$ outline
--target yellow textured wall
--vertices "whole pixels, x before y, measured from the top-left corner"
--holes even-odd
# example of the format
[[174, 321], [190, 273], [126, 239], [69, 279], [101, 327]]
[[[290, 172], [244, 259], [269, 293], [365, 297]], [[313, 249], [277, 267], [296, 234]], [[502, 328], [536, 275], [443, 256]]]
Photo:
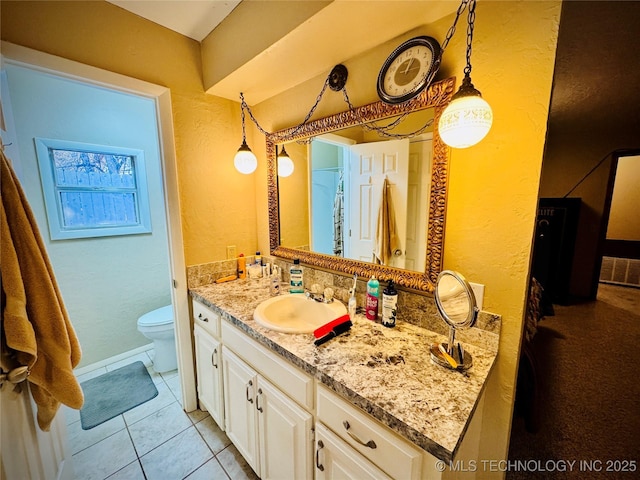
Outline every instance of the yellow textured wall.
[[235, 244], [240, 252], [253, 253], [256, 248], [255, 175], [246, 176], [234, 171], [232, 159], [241, 141], [239, 104], [205, 94], [202, 84], [200, 47], [197, 42], [130, 13], [107, 2], [86, 1], [56, 2], [4, 1], [0, 2], [1, 14], [1, 38], [6, 41], [170, 88], [171, 92], [186, 261], [188, 265], [226, 258], [226, 245]]
[[[498, 361], [487, 386], [481, 432], [479, 459], [500, 459], [507, 455], [519, 347], [522, 329], [541, 169], [546, 131], [561, 5], [561, 1], [537, 2], [482, 2], [477, 6], [472, 63], [472, 78], [475, 85], [491, 105], [494, 113], [494, 125], [484, 141], [472, 148], [453, 151], [451, 159], [451, 179], [447, 209], [444, 267], [459, 270], [475, 281], [486, 285], [485, 309], [502, 315], [503, 323]], [[482, 472], [488, 476], [501, 476], [501, 472]], [[462, 45], [455, 45], [456, 50], [462, 53]]]
[[[481, 418], [474, 418], [474, 425], [481, 421], [480, 434], [470, 433], [462, 444], [458, 458], [501, 459], [507, 455], [516, 374], [541, 169], [561, 4], [560, 0], [533, 2], [483, 1], [477, 4], [472, 63], [472, 81], [492, 106], [495, 118], [492, 130], [482, 143], [466, 150], [454, 150], [451, 155], [444, 255], [444, 268], [458, 270], [473, 281], [486, 285], [484, 309], [504, 316], [498, 361], [485, 392]], [[360, 105], [377, 100], [375, 85], [378, 70], [389, 52], [406, 38], [421, 34], [430, 35], [442, 41], [453, 20], [452, 15], [429, 26], [413, 31], [345, 63], [349, 71], [347, 87], [352, 103]], [[327, 73], [255, 106], [260, 118], [269, 118], [271, 129], [279, 129], [299, 122], [313, 102]], [[439, 78], [455, 75], [460, 82], [465, 62], [465, 29], [462, 23], [445, 54]], [[328, 91], [318, 110], [318, 117], [346, 109], [341, 96]], [[267, 201], [258, 204], [258, 228], [260, 248], [268, 247]], [[475, 472], [479, 478], [502, 477], [502, 472]], [[258, 199], [265, 198], [262, 182], [258, 181]], [[265, 179], [265, 171], [258, 174]]]

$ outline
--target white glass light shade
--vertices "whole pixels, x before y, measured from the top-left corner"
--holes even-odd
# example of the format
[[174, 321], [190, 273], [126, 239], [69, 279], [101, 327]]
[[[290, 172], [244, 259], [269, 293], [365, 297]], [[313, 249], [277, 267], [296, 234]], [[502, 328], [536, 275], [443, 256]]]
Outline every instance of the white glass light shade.
[[257, 167], [257, 159], [246, 143], [243, 143], [236, 154], [234, 158], [234, 165], [237, 170], [241, 173], [246, 174], [250, 174], [254, 172]]
[[278, 156], [278, 175], [281, 177], [288, 177], [293, 173], [294, 169], [294, 164], [290, 157], [286, 156]]
[[479, 95], [466, 95], [458, 98], [454, 98], [446, 108], [439, 121], [439, 135], [446, 144], [454, 148], [466, 148], [474, 145], [481, 141], [487, 134], [491, 128], [493, 116], [491, 108], [487, 102]]

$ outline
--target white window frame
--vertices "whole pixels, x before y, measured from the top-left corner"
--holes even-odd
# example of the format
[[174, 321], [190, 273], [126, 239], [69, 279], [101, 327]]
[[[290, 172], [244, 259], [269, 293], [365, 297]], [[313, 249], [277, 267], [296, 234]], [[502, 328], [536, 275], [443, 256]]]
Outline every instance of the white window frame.
[[[35, 138], [36, 150], [51, 240], [61, 240], [150, 233], [152, 231], [144, 154], [143, 150], [120, 147], [108, 146], [45, 138]], [[135, 196], [136, 211], [138, 220], [137, 224], [105, 226], [65, 226], [59, 192], [64, 190], [56, 185], [53, 159], [51, 155], [51, 150], [69, 150], [74, 151], [129, 156], [133, 158], [135, 182], [136, 186], [133, 191]], [[74, 189], [89, 192], [104, 191], [99, 187], [88, 187]]]

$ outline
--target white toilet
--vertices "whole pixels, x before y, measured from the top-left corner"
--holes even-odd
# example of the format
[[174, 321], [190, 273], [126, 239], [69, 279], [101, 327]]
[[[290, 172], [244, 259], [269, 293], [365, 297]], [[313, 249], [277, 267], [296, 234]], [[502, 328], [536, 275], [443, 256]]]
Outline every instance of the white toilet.
[[177, 368], [177, 361], [175, 343], [175, 336], [173, 306], [169, 305], [149, 312], [139, 317], [137, 324], [138, 330], [147, 338], [153, 340], [154, 344], [154, 348], [153, 369], [159, 373], [168, 372]]

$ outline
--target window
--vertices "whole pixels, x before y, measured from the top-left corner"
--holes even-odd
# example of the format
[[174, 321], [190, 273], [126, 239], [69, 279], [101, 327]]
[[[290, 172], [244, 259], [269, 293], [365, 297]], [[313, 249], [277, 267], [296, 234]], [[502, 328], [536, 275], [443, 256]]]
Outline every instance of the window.
[[96, 145], [40, 138], [35, 138], [36, 148], [51, 238], [53, 240], [147, 233], [151, 231], [149, 204], [143, 150]]

